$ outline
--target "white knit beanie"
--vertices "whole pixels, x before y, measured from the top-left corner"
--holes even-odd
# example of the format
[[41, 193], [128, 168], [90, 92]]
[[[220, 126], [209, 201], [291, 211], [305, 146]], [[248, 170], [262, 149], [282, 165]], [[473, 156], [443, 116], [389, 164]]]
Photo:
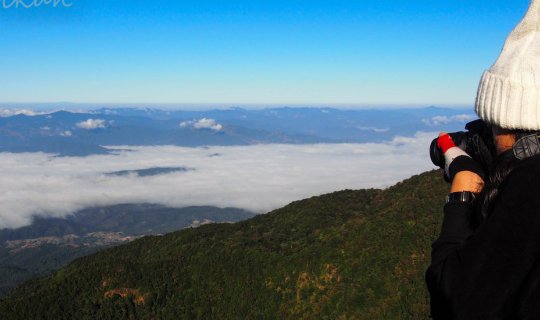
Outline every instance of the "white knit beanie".
[[506, 41], [500, 57], [492, 67], [483, 74], [478, 91], [476, 102], [476, 111], [479, 117], [489, 123], [498, 125], [503, 128], [509, 129], [540, 130], [540, 0], [532, 0], [529, 8], [524, 18], [512, 32]]

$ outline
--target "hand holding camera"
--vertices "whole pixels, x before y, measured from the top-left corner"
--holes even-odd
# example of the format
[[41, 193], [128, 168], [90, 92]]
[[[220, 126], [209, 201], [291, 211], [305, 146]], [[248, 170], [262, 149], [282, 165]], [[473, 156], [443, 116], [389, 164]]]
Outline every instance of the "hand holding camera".
[[[489, 171], [493, 163], [496, 153], [496, 149], [493, 140], [492, 131], [490, 127], [485, 124], [482, 120], [477, 120], [466, 124], [466, 132], [456, 132], [447, 134], [456, 146], [461, 149], [478, 162], [485, 172]], [[442, 149], [438, 144], [439, 138], [433, 140], [430, 146], [430, 156], [433, 163], [441, 168], [445, 168], [445, 162], [446, 160]]]
[[490, 128], [481, 120], [476, 120], [466, 125], [467, 132], [443, 133], [431, 143], [430, 150], [431, 159], [434, 164], [444, 169], [445, 173], [445, 179], [452, 184], [452, 192], [469, 191], [478, 193], [483, 186], [483, 178], [492, 165], [496, 153]]
[[452, 182], [456, 174], [462, 171], [469, 171], [475, 173], [480, 177], [484, 177], [484, 170], [467, 152], [456, 146], [451, 136], [446, 133], [441, 133], [437, 140], [437, 144], [444, 156], [445, 162], [444, 168], [446, 176], [450, 179], [448, 180]]
[[445, 161], [444, 169], [445, 173], [445, 178], [452, 183], [451, 192], [456, 192], [469, 191], [475, 193], [479, 193], [483, 187], [484, 170], [481, 165], [462, 149], [456, 146], [450, 135], [442, 132], [437, 140], [437, 145], [443, 153]]

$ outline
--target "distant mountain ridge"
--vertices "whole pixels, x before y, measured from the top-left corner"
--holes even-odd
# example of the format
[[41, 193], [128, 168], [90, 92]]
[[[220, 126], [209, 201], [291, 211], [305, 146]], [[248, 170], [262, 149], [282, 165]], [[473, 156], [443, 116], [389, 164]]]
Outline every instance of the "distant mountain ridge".
[[142, 177], [154, 176], [164, 174], [179, 172], [184, 172], [189, 171], [194, 169], [187, 168], [183, 167], [153, 167], [149, 168], [134, 170], [124, 170], [106, 173], [106, 175], [113, 176], [121, 176], [136, 175]]
[[436, 171], [413, 177], [386, 190], [346, 190], [295, 202], [278, 210], [239, 223], [226, 225], [209, 225], [156, 237], [145, 237], [134, 242], [79, 259], [51, 276], [24, 284], [0, 301], [0, 313], [5, 319], [60, 318], [83, 319], [316, 319], [428, 319], [428, 294], [422, 277], [429, 262], [430, 245], [440, 228], [441, 210], [448, 187]]
[[0, 118], [0, 152], [45, 152], [68, 156], [81, 156], [114, 152], [103, 146], [122, 145], [140, 146], [157, 145], [171, 145], [192, 147], [211, 145], [229, 146], [234, 145], [248, 145], [264, 143], [290, 143], [295, 144], [318, 143], [357, 143], [389, 141], [396, 136], [412, 136], [419, 131], [454, 131], [463, 129], [464, 123], [476, 117], [471, 110], [429, 107], [422, 109], [363, 110], [344, 110], [328, 108], [278, 108], [255, 110], [236, 108], [226, 110], [182, 111], [163, 110], [146, 108], [139, 109], [123, 108], [116, 109], [106, 108], [80, 113], [61, 111], [48, 114], [27, 115], [21, 114]]
[[158, 235], [190, 227], [197, 227], [205, 224], [234, 222], [253, 217], [253, 213], [244, 210], [232, 208], [220, 208], [205, 206], [198, 207], [170, 208], [158, 205], [146, 204], [124, 204], [107, 207], [89, 208], [78, 212], [66, 218], [35, 218], [31, 225], [17, 229], [0, 229], [0, 297], [17, 284], [34, 277], [46, 275], [77, 258], [113, 246], [127, 243], [146, 235]]

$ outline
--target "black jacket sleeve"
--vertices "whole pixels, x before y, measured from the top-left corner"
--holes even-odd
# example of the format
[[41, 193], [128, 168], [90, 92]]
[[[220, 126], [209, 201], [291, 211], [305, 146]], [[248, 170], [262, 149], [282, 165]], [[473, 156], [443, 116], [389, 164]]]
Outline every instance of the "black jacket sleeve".
[[539, 176], [525, 170], [519, 170], [511, 174], [506, 180], [489, 219], [476, 230], [472, 230], [470, 223], [473, 208], [465, 204], [447, 204], [444, 209], [445, 215], [440, 237], [432, 246], [432, 263], [426, 274], [426, 280], [431, 296], [432, 316], [435, 320], [444, 319], [506, 319], [515, 313], [519, 298], [519, 291], [532, 269], [540, 253], [540, 181]]

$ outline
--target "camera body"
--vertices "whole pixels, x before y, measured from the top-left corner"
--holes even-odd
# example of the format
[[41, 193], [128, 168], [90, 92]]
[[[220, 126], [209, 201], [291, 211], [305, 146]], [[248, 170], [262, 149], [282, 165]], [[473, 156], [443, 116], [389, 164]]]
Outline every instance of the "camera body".
[[[496, 154], [496, 150], [493, 138], [491, 127], [487, 125], [480, 119], [467, 124], [465, 128], [468, 131], [449, 133], [449, 134], [457, 146], [466, 152], [474, 159], [481, 164], [483, 168], [487, 171], [491, 168]], [[441, 149], [437, 146], [438, 138], [433, 140], [430, 146], [430, 157], [433, 163], [440, 168], [444, 168], [445, 164], [445, 159]]]

